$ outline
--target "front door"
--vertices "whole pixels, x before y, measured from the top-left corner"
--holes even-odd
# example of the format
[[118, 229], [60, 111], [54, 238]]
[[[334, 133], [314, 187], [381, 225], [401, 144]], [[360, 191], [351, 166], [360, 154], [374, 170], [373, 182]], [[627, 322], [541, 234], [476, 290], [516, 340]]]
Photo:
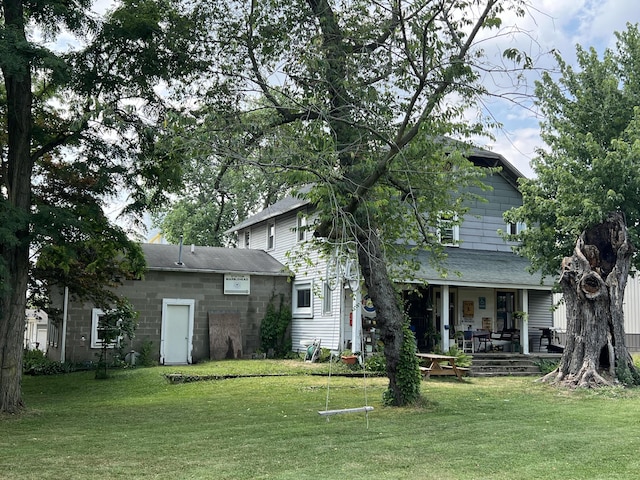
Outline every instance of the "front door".
[[195, 300], [173, 299], [163, 299], [161, 343], [161, 363], [166, 365], [191, 363], [192, 338]]

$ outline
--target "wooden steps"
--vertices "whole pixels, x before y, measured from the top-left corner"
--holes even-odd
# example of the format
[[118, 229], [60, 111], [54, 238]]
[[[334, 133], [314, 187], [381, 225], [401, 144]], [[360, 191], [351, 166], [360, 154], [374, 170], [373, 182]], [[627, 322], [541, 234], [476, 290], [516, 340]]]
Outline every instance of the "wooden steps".
[[474, 353], [472, 356], [471, 377], [494, 376], [542, 376], [537, 363], [542, 359], [556, 362], [560, 360], [560, 355], [556, 354], [545, 354], [537, 353], [529, 355], [504, 353]]

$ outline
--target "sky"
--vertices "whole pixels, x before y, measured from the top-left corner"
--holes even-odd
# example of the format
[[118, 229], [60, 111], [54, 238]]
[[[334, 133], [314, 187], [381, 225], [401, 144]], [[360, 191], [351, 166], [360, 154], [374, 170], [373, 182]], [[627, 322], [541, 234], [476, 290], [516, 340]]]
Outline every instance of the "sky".
[[[577, 43], [586, 48], [594, 47], [601, 55], [605, 48], [615, 46], [615, 31], [625, 31], [627, 22], [632, 24], [640, 23], [640, 7], [636, 0], [531, 0], [536, 9], [530, 9], [531, 15], [524, 18], [506, 20], [517, 21], [518, 25], [528, 35], [522, 35], [510, 45], [530, 52], [535, 58], [535, 67], [544, 68], [553, 68], [556, 64], [549, 52], [556, 49], [567, 63], [574, 64]], [[529, 162], [535, 155], [536, 148], [545, 147], [539, 136], [539, 124], [540, 120], [533, 111], [510, 104], [496, 102], [489, 106], [491, 113], [503, 126], [502, 130], [495, 133], [496, 140], [485, 143], [491, 150], [502, 155], [526, 176], [530, 177], [534, 175]], [[528, 77], [532, 81], [540, 76], [537, 72], [532, 72]]]
[[[575, 60], [575, 48], [578, 43], [585, 48], [594, 47], [601, 55], [605, 48], [615, 46], [614, 31], [624, 31], [627, 23], [640, 23], [640, 8], [636, 0], [530, 0], [532, 6], [529, 10], [529, 14], [523, 18], [504, 18], [504, 24], [516, 24], [523, 33], [515, 38], [502, 38], [493, 46], [488, 39], [486, 50], [500, 52], [509, 47], [515, 47], [528, 52], [534, 59], [534, 70], [527, 75], [528, 84], [533, 88], [533, 83], [539, 76], [540, 69], [552, 69], [555, 65], [555, 61], [549, 52], [553, 50], [558, 51], [566, 62], [573, 64]], [[478, 139], [480, 143], [489, 149], [502, 155], [526, 176], [530, 177], [534, 175], [530, 162], [537, 148], [545, 147], [539, 136], [539, 123], [541, 119], [536, 116], [536, 112], [507, 102], [489, 101], [486, 105], [491, 116], [502, 125], [501, 129], [494, 132], [496, 140]], [[115, 4], [114, 0], [96, 0], [94, 10], [101, 13]]]

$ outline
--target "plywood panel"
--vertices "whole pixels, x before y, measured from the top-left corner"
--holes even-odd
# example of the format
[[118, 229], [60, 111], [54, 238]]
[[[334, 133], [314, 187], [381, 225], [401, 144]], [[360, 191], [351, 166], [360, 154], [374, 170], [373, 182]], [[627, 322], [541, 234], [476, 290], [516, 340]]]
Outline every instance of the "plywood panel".
[[240, 327], [240, 317], [238, 313], [224, 313], [208, 312], [210, 357], [211, 360], [234, 359], [242, 358], [242, 337]]

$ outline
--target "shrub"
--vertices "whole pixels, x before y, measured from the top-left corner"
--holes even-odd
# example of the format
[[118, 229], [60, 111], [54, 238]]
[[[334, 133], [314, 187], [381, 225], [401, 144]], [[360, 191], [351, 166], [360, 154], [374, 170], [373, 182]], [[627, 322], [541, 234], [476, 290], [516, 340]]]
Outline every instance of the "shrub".
[[453, 345], [449, 349], [445, 354], [446, 355], [456, 357], [456, 366], [461, 367], [469, 367], [472, 362], [472, 358], [464, 352], [457, 347], [458, 346]]
[[272, 298], [267, 307], [266, 313], [261, 323], [260, 331], [261, 349], [266, 352], [273, 352], [274, 356], [278, 358], [283, 358], [292, 350], [291, 340], [289, 336], [289, 327], [292, 320], [292, 316], [290, 308], [284, 304], [284, 296], [280, 294], [280, 304], [277, 311], [274, 305], [274, 298]]
[[321, 348], [320, 354], [318, 360], [319, 363], [324, 363], [328, 362], [331, 358], [331, 350], [327, 348]]
[[156, 360], [153, 348], [153, 342], [149, 340], [144, 340], [141, 345], [136, 362], [136, 366], [151, 367], [157, 365], [157, 360]]
[[63, 364], [59, 362], [51, 360], [45, 356], [44, 352], [37, 350], [25, 350], [23, 357], [23, 373], [29, 375], [54, 375], [71, 371], [72, 367], [68, 364]]
[[547, 374], [555, 370], [559, 366], [559, 362], [547, 359], [541, 358], [535, 363], [539, 368], [542, 374]]
[[386, 372], [386, 360], [383, 353], [377, 353], [365, 359], [365, 365], [367, 371], [382, 373]]

